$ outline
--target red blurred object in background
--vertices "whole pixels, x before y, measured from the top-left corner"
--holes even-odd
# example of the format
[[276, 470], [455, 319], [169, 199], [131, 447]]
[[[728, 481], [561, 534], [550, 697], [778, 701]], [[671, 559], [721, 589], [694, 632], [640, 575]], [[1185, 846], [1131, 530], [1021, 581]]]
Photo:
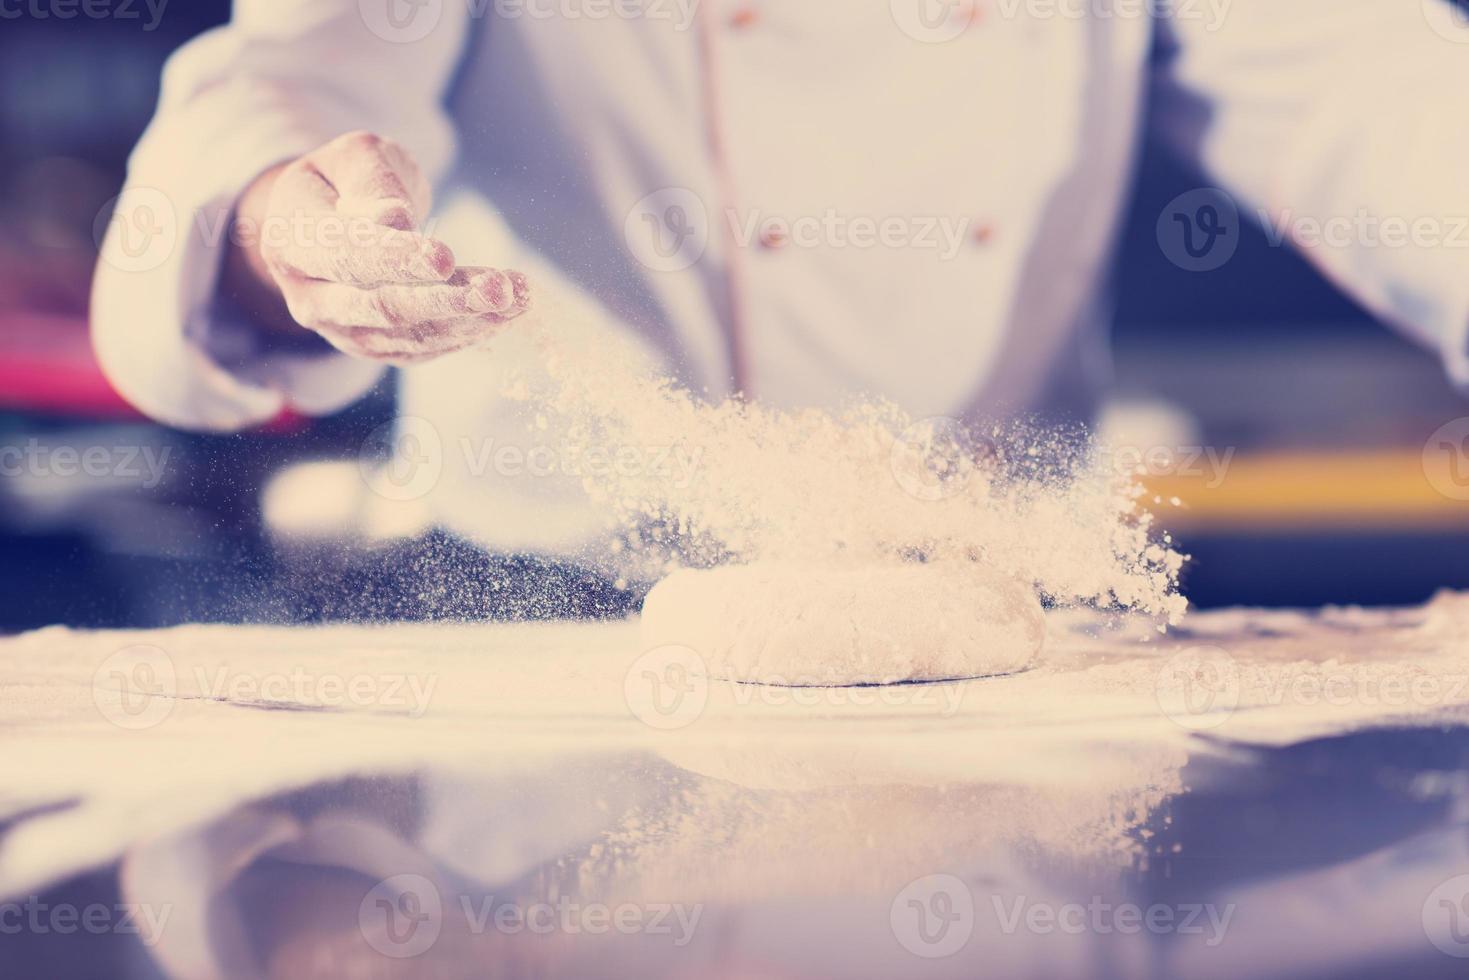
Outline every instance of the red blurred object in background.
[[[94, 419], [138, 419], [143, 417], [108, 382], [92, 352], [86, 316], [0, 310], [0, 409]], [[307, 418], [287, 409], [260, 429], [267, 433], [299, 432], [309, 424]]]
[[[115, 181], [88, 161], [59, 156], [43, 158], [22, 169], [0, 193], [0, 410], [91, 420], [136, 420], [144, 418], [109, 383], [95, 358], [90, 342], [87, 309], [91, 277], [96, 261], [96, 235], [104, 220]], [[306, 417], [285, 411], [261, 430], [269, 432], [292, 432], [306, 427]]]
[[95, 418], [137, 418], [141, 415], [114, 390], [103, 374], [93, 354], [85, 316], [38, 313], [10, 310], [0, 312], [0, 408], [31, 412]]

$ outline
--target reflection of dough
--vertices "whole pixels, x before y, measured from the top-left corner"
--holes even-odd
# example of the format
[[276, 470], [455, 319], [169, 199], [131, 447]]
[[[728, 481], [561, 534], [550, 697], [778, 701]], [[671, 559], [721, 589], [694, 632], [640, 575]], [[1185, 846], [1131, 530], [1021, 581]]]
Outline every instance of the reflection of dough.
[[[1140, 832], [1182, 787], [1180, 771], [1190, 753], [1177, 745], [1094, 745], [1084, 756], [1075, 750], [1061, 768], [1066, 778], [1055, 779], [1039, 755], [1024, 761], [1039, 780], [974, 778], [961, 774], [962, 761], [918, 781], [887, 780], [874, 766], [893, 774], [904, 762], [930, 766], [958, 746], [963, 760], [984, 761], [991, 736], [937, 731], [892, 753], [876, 747], [885, 737], [873, 734], [852, 760], [863, 772], [861, 781], [831, 786], [822, 772], [820, 784], [799, 785], [798, 773], [779, 757], [778, 736], [756, 738], [744, 759], [719, 758], [713, 745], [697, 761], [700, 773], [721, 770], [713, 778], [678, 780], [666, 804], [636, 811], [626, 830], [612, 832], [600, 860], [607, 901], [764, 902], [779, 904], [810, 895], [885, 895], [883, 906], [908, 882], [939, 869], [962, 873], [972, 868], [984, 878], [1008, 872], [1017, 856], [1049, 860], [1068, 873], [1133, 868], [1153, 847]], [[826, 755], [810, 742], [799, 751], [811, 761], [840, 766], [836, 751]], [[677, 752], [679, 766], [700, 753], [670, 738], [659, 753]], [[773, 781], [753, 772], [761, 757], [786, 771]], [[753, 776], [760, 790], [727, 780], [735, 771]], [[849, 975], [914, 975], [915, 971], [845, 972]], [[981, 973], [969, 967], [939, 976], [977, 976]], [[1009, 903], [1024, 890], [1012, 880]]]
[[824, 685], [957, 678], [1010, 672], [1032, 664], [1044, 640], [1044, 616], [1032, 589], [971, 562], [855, 566], [761, 563], [704, 570], [680, 570], [662, 581], [646, 596], [642, 616], [643, 647], [680, 643], [699, 653], [712, 676], [775, 684]]
[[702, 743], [690, 739], [664, 740], [658, 746], [659, 755], [684, 770], [754, 790], [806, 791], [819, 788], [870, 785], [902, 785], [929, 786], [942, 785], [951, 780], [953, 774], [904, 769], [902, 755], [885, 752], [881, 741], [857, 739], [837, 741], [792, 739], [788, 737], [736, 739], [725, 743]]

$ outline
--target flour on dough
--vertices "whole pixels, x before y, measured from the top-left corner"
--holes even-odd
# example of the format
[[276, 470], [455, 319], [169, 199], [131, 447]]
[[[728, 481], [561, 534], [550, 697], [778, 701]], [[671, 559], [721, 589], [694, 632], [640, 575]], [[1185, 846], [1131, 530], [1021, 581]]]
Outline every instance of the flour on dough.
[[679, 570], [658, 583], [647, 596], [641, 613], [643, 649], [677, 643], [698, 652], [712, 676], [734, 680], [787, 685], [842, 685], [963, 678], [1012, 672], [1032, 665], [1041, 650], [1045, 632], [1044, 614], [1032, 588], [969, 561], [848, 566], [786, 562], [760, 562], [701, 570]]

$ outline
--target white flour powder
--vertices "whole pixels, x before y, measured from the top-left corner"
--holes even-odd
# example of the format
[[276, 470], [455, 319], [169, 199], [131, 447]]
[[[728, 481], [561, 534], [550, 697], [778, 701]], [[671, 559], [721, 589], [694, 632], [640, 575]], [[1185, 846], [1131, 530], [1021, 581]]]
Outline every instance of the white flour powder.
[[[947, 419], [915, 420], [890, 404], [862, 401], [842, 410], [784, 411], [736, 399], [712, 404], [648, 370], [646, 360], [621, 349], [608, 331], [586, 328], [580, 318], [541, 300], [524, 328], [539, 353], [546, 372], [528, 370], [515, 395], [544, 407], [540, 423], [580, 446], [671, 447], [678, 458], [698, 461], [692, 479], [675, 479], [655, 468], [609, 469], [582, 478], [587, 492], [606, 508], [629, 549], [655, 575], [682, 567], [775, 562], [835, 568], [875, 583], [860, 624], [840, 608], [858, 601], [846, 581], [815, 573], [795, 583], [782, 608], [810, 610], [797, 671], [793, 661], [760, 666], [788, 674], [828, 661], [837, 675], [920, 676], [960, 669], [959, 640], [972, 658], [988, 647], [1008, 666], [1028, 659], [1005, 633], [1011, 620], [993, 621], [991, 633], [979, 634], [982, 592], [948, 624], [931, 622], [967, 584], [925, 572], [942, 599], [905, 605], [881, 602], [881, 583], [905, 582], [902, 569], [923, 561], [951, 570], [978, 563], [987, 582], [1012, 580], [1046, 601], [1134, 611], [1172, 623], [1186, 606], [1177, 590], [1178, 556], [1139, 504], [1139, 491], [1075, 438], [998, 426], [978, 432]], [[859, 628], [872, 634], [944, 639], [943, 662], [919, 664], [911, 643], [886, 667], [871, 660], [868, 646], [818, 645], [820, 636]], [[790, 626], [791, 618], [720, 620], [752, 635], [726, 638], [720, 648], [747, 661], [749, 650], [769, 649], [772, 632]], [[739, 584], [736, 577], [681, 580], [682, 600], [697, 606], [698, 581], [720, 590]], [[983, 660], [960, 672], [986, 672]]]

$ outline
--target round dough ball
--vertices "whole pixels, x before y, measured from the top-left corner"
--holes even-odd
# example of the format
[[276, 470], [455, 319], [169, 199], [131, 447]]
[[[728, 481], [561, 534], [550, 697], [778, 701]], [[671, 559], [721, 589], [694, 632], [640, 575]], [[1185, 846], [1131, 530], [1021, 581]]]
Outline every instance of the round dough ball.
[[1044, 642], [1044, 613], [1032, 589], [973, 562], [906, 563], [857, 566], [760, 562], [705, 570], [679, 570], [661, 581], [649, 592], [642, 609], [643, 649], [669, 644], [688, 646], [703, 658], [710, 675], [724, 679], [795, 686], [829, 686], [957, 679], [1013, 672], [1034, 664]]

